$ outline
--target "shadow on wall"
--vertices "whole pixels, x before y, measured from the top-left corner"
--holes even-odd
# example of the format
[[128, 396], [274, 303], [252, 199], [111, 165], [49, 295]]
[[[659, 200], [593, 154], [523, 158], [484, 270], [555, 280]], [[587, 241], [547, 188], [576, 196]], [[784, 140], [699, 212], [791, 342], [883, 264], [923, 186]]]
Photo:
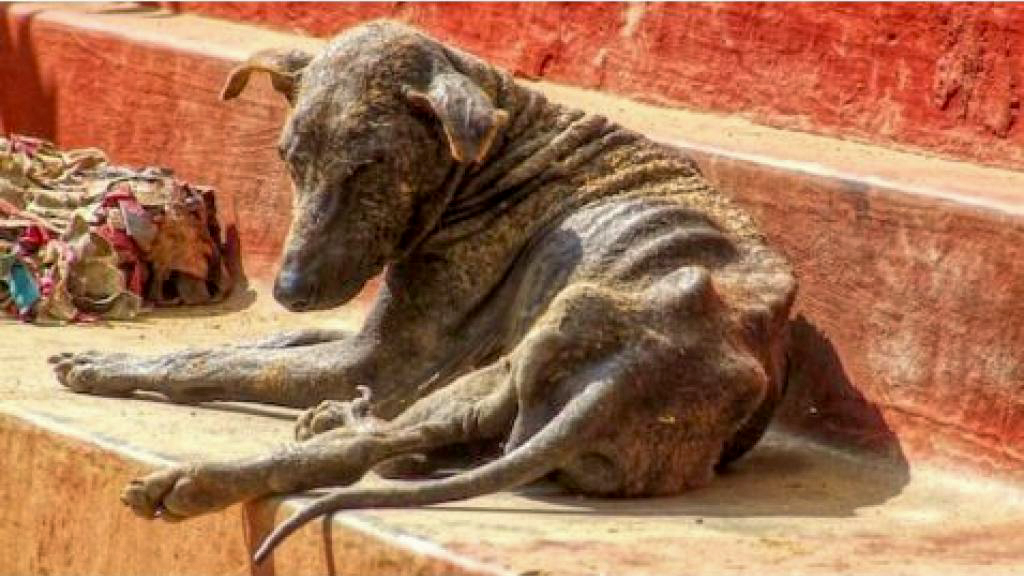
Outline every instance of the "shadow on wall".
[[[20, 16], [11, 15], [12, 4], [0, 3], [0, 127], [4, 134], [16, 133], [52, 139], [56, 139], [56, 95], [52, 87], [47, 86], [38, 67], [38, 60], [32, 44], [29, 40], [36, 15], [44, 8], [37, 8], [30, 12], [22, 12]], [[16, 118], [11, 111], [23, 111]]]
[[820, 329], [801, 314], [794, 319], [790, 326], [790, 363], [787, 394], [776, 416], [776, 421], [788, 428], [827, 443], [880, 455], [896, 462], [906, 463], [899, 441], [888, 425], [879, 409], [859, 392], [850, 380], [845, 370], [842, 359], [830, 340]]
[[134, 3], [103, 8], [96, 11], [96, 13], [113, 15], [120, 14], [148, 14], [155, 17], [168, 17], [180, 12], [180, 10], [175, 8], [171, 2], [165, 7], [161, 6], [161, 2], [138, 2]]

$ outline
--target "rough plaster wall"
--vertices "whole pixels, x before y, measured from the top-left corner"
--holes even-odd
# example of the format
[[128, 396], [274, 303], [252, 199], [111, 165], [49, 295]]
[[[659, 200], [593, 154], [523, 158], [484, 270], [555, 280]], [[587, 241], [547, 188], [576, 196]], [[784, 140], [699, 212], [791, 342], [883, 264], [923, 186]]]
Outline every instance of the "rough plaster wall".
[[185, 3], [175, 9], [277, 26], [323, 37], [361, 20], [382, 17], [395, 18], [424, 27], [440, 37], [485, 56], [519, 74], [619, 93], [644, 101], [747, 116], [765, 124], [923, 150], [981, 162], [1018, 168], [1024, 167], [1024, 133], [1019, 125], [1021, 98], [1020, 72], [1024, 63], [1024, 6], [989, 4], [670, 4], [512, 3], [325, 5], [294, 3], [259, 5], [236, 3]]

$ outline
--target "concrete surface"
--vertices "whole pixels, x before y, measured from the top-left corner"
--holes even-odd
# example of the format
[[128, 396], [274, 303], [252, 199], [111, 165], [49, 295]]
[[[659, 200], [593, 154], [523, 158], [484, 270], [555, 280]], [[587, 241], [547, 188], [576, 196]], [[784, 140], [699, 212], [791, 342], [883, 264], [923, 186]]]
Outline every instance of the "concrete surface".
[[[467, 573], [568, 574], [1024, 574], [1024, 492], [1008, 485], [830, 449], [777, 432], [708, 488], [668, 500], [603, 501], [565, 496], [550, 484], [429, 508], [339, 514], [334, 524], [314, 523], [284, 545], [262, 574], [400, 574]], [[104, 399], [72, 394], [58, 387], [42, 358], [59, 350], [90, 348], [147, 352], [242, 341], [286, 326], [352, 327], [359, 322], [358, 306], [336, 314], [296, 315], [281, 311], [262, 293], [261, 298], [238, 311], [224, 307], [193, 316], [180, 311], [157, 314], [139, 323], [47, 329], [0, 323], [5, 373], [0, 390], [0, 449], [5, 466], [0, 502], [0, 564], [8, 574], [246, 574], [253, 541], [293, 508], [265, 502], [174, 525], [136, 519], [116, 501], [121, 486], [142, 470], [184, 458], [247, 457], [289, 440], [293, 411], [236, 404], [185, 407], [149, 400]]]

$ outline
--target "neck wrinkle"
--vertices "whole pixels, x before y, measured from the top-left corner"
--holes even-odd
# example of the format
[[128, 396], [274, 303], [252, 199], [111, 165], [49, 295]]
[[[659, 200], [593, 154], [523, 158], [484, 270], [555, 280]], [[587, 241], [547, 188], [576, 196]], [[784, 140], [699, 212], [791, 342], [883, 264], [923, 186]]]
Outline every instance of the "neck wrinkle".
[[[400, 258], [404, 258], [418, 249], [437, 233], [441, 225], [444, 212], [443, 209], [440, 213], [436, 212], [429, 216], [424, 217], [430, 219], [430, 223], [426, 223], [412, 235], [401, 242], [399, 248]], [[465, 164], [454, 164], [442, 185], [443, 192], [440, 200], [445, 207], [450, 204], [464, 178], [466, 171]]]
[[[508, 77], [502, 75], [503, 82], [496, 103], [510, 115], [510, 121], [499, 137], [495, 150], [482, 166], [471, 168], [441, 218], [441, 228], [460, 224], [478, 217], [499, 214], [517, 204], [548, 182], [569, 175], [572, 168], [600, 152], [600, 146], [587, 146], [619, 128], [601, 116], [591, 115], [550, 102], [540, 93], [518, 85]], [[580, 157], [583, 150], [587, 150], [586, 157]]]

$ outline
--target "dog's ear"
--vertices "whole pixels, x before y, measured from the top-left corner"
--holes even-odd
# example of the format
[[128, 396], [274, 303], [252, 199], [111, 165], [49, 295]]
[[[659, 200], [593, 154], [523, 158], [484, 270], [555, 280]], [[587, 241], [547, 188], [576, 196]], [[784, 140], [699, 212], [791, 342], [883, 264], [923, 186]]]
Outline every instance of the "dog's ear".
[[312, 59], [312, 55], [300, 50], [264, 50], [254, 54], [244, 63], [234, 68], [229, 74], [220, 96], [222, 100], [229, 100], [239, 95], [247, 85], [252, 72], [257, 71], [270, 74], [273, 87], [287, 98], [290, 104], [294, 106], [297, 87], [303, 70]]
[[444, 73], [436, 75], [425, 93], [407, 86], [404, 90], [405, 96], [413, 107], [434, 115], [441, 123], [450, 146], [453, 158], [460, 163], [480, 163], [487, 155], [500, 129], [507, 123], [509, 113], [495, 107], [486, 93], [468, 77], [458, 73]]

